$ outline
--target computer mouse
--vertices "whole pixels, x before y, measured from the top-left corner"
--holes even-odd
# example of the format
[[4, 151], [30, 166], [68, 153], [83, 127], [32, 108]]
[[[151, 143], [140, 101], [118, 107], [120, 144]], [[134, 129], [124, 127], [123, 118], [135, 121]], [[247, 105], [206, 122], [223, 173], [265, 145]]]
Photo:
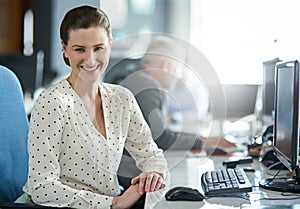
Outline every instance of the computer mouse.
[[176, 187], [175, 187], [169, 190], [165, 195], [166, 200], [171, 201], [201, 201], [205, 198], [197, 189], [193, 189], [188, 187], [180, 186]]

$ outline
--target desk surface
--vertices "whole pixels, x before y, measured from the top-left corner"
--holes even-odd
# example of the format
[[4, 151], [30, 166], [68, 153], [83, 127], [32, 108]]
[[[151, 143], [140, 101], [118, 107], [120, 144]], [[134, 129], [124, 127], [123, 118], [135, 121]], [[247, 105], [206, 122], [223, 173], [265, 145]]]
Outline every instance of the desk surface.
[[[270, 171], [257, 160], [249, 166], [255, 170], [254, 172], [247, 172], [247, 175], [253, 186], [253, 191], [244, 196], [236, 197], [222, 197], [205, 199], [204, 201], [196, 202], [178, 201], [174, 202], [166, 201], [164, 195], [167, 191], [167, 190], [176, 186], [186, 186], [198, 189], [202, 194], [203, 192], [201, 186], [201, 174], [206, 171], [224, 168], [221, 163], [226, 160], [230, 157], [224, 156], [215, 156], [207, 157], [199, 155], [195, 155], [182, 151], [168, 151], [164, 153], [169, 163], [170, 175], [170, 181], [168, 182], [169, 186], [165, 190], [161, 190], [147, 194], [145, 208], [153, 208], [157, 209], [166, 208], [189, 208], [193, 209], [200, 208], [208, 208], [212, 209], [217, 208], [240, 208], [241, 205], [246, 204], [250, 204], [254, 206], [267, 205], [275, 205], [300, 204], [300, 197], [293, 194], [288, 194], [291, 196], [284, 196], [279, 192], [265, 190], [258, 187], [260, 180], [264, 178], [271, 178], [276, 172], [276, 170]], [[281, 175], [285, 172], [284, 170]]]

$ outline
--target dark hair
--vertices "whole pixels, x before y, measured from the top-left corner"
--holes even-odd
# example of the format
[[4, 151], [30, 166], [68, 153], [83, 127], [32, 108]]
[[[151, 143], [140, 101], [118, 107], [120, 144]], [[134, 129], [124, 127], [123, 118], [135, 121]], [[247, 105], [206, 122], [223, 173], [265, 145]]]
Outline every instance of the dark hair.
[[[109, 39], [112, 40], [112, 34], [110, 22], [108, 17], [105, 13], [105, 12], [98, 8], [96, 8], [89, 6], [82, 6], [74, 8], [67, 12], [62, 21], [60, 28], [60, 37], [63, 42], [67, 45], [69, 38], [69, 36], [70, 30], [81, 29], [81, 28], [86, 29], [99, 26], [99, 27], [104, 28], [107, 33]], [[70, 65], [68, 58], [66, 58], [63, 53], [63, 56], [64, 60], [67, 65]]]

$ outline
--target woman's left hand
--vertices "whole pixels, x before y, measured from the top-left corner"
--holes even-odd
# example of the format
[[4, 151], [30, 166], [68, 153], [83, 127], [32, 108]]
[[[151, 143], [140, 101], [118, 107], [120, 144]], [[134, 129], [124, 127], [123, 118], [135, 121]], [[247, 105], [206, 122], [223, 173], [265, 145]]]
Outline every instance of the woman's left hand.
[[155, 172], [143, 172], [138, 176], [136, 177], [131, 180], [131, 184], [134, 185], [139, 184], [139, 193], [142, 194], [145, 192], [152, 192], [165, 187], [165, 185], [163, 182], [163, 175], [159, 173]]

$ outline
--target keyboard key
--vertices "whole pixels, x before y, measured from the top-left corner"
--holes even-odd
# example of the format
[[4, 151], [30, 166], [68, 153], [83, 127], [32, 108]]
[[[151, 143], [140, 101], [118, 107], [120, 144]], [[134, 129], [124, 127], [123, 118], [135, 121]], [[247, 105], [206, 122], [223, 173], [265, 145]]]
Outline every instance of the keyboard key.
[[250, 182], [243, 169], [239, 168], [232, 169], [230, 168], [226, 168], [228, 169], [224, 169], [213, 171], [206, 172], [201, 176], [202, 187], [206, 196], [218, 196], [230, 193], [232, 193], [239, 192], [237, 193], [246, 192], [251, 192], [252, 190], [252, 186]]

